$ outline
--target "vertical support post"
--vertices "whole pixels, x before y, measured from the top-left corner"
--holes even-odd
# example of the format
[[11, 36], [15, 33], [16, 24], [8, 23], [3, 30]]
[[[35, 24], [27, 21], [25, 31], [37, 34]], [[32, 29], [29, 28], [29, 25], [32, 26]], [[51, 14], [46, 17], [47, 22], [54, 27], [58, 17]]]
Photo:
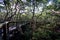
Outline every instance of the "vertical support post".
[[7, 26], [8, 22], [4, 22], [6, 23], [3, 23], [2, 27], [3, 33], [3, 37], [2, 38], [3, 40], [7, 40]]
[[3, 24], [2, 29], [3, 27], [3, 35], [2, 39], [5, 40], [7, 40], [6, 36], [7, 38], [6, 31], [6, 24]]

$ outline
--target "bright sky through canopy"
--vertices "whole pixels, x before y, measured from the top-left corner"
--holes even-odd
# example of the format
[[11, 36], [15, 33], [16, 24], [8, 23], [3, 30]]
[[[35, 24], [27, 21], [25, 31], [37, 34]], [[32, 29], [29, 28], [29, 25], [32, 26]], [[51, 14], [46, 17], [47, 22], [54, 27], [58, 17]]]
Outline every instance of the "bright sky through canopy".
[[3, 2], [3, 0], [0, 0], [0, 2]]
[[[48, 3], [46, 4], [47, 6], [52, 5], [53, 1], [54, 0], [48, 0]], [[43, 7], [42, 5], [42, 8], [40, 4], [39, 9], [39, 11], [42, 11]], [[0, 2], [3, 3], [3, 1], [4, 0], [0, 0]], [[38, 12], [37, 7], [35, 11], [36, 12]], [[5, 6], [2, 4], [0, 4], [0, 6], [4, 6], [3, 7]], [[24, 2], [26, 2], [26, 0], [21, 0]], [[10, 7], [14, 8], [14, 4], [13, 6]], [[29, 8], [29, 7], [28, 6], [28, 8]]]

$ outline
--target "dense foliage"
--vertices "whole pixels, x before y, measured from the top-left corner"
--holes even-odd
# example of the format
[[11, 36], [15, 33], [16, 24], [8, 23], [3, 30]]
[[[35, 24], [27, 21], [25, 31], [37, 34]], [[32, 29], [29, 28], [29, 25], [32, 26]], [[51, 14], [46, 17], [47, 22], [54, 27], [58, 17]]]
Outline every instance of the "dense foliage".
[[[6, 10], [6, 12], [0, 12], [0, 22], [3, 21], [4, 23], [5, 21], [13, 21], [16, 22], [17, 21], [21, 23], [16, 23], [14, 24], [13, 22], [12, 24], [9, 24], [9, 26], [13, 26], [13, 25], [16, 25], [18, 27], [19, 25], [21, 25], [21, 24], [25, 24], [25, 25], [23, 25], [21, 26], [23, 34], [20, 33], [21, 31], [19, 31], [19, 33], [17, 35], [18, 35], [18, 38], [20, 34], [25, 37], [21, 38], [22, 40], [60, 40], [60, 13], [59, 12], [55, 13], [55, 11], [60, 11], [59, 7], [60, 8], [60, 0], [55, 0], [55, 1], [53, 0], [53, 3], [51, 4], [52, 5], [46, 6], [48, 2], [48, 0], [36, 0], [34, 1], [34, 0], [27, 0], [27, 2], [23, 2], [22, 0], [12, 0], [12, 1], [9, 1], [9, 0], [4, 0], [4, 4], [5, 5], [4, 8]], [[38, 7], [41, 7], [41, 5], [44, 5], [42, 6], [43, 8], [41, 9], [42, 11], [38, 13], [35, 13], [35, 10], [40, 9]], [[21, 12], [21, 11], [27, 11], [27, 12]], [[28, 24], [25, 24], [25, 23], [30, 22]], [[34, 4], [33, 2], [35, 2]], [[31, 10], [33, 10], [33, 12]], [[32, 5], [31, 5], [32, 2]], [[25, 8], [25, 7], [27, 7]], [[31, 9], [31, 8], [33, 8]], [[52, 11], [52, 10], [54, 10]], [[33, 1], [33, 2], [32, 1]], [[14, 6], [14, 7], [13, 6]], [[20, 12], [21, 12], [21, 13]], [[17, 24], [17, 25], [16, 24]], [[20, 29], [19, 29], [20, 30]], [[34, 30], [33, 30], [34, 29]], [[17, 38], [17, 37], [16, 37]], [[15, 40], [16, 40], [16, 39]], [[18, 40], [19, 40], [19, 39]]]

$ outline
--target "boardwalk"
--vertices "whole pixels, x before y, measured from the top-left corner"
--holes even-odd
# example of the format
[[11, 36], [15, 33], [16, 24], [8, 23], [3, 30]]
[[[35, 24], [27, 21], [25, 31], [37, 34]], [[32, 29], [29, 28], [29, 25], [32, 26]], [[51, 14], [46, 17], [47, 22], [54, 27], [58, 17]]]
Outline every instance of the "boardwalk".
[[[23, 34], [21, 34], [22, 33], [22, 31], [25, 31], [25, 27], [26, 27], [26, 25], [30, 24], [30, 22], [26, 22], [21, 24], [21, 23], [18, 24], [18, 22], [17, 23], [18, 26], [11, 26], [8, 28], [9, 29], [9, 33], [7, 33], [7, 36], [8, 36], [7, 38], [9, 38], [12, 37], [14, 34], [16, 38], [16, 34], [18, 38], [20, 39], [19, 37], [22, 36], [23, 37]], [[2, 40], [2, 33], [4, 33], [4, 32], [2, 32], [2, 29], [0, 29], [0, 40]], [[2, 28], [3, 25], [5, 25], [5, 23], [0, 24], [0, 28]], [[21, 32], [18, 32], [18, 28]], [[22, 28], [22, 31], [21, 30], [20, 28]], [[20, 36], [18, 36], [19, 34]], [[20, 38], [23, 39], [23, 38]], [[17, 30], [16, 30], [17, 29]], [[7, 31], [7, 30], [6, 30]], [[7, 39], [8, 40], [8, 39]], [[11, 40], [12, 40], [12, 39]]]

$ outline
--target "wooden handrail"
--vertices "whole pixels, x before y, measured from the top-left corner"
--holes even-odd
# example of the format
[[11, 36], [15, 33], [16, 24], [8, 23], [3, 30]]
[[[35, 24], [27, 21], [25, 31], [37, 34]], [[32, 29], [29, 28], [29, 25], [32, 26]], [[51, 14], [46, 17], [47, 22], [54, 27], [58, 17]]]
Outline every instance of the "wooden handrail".
[[60, 14], [60, 11], [51, 10], [51, 12], [52, 12], [56, 14]]

